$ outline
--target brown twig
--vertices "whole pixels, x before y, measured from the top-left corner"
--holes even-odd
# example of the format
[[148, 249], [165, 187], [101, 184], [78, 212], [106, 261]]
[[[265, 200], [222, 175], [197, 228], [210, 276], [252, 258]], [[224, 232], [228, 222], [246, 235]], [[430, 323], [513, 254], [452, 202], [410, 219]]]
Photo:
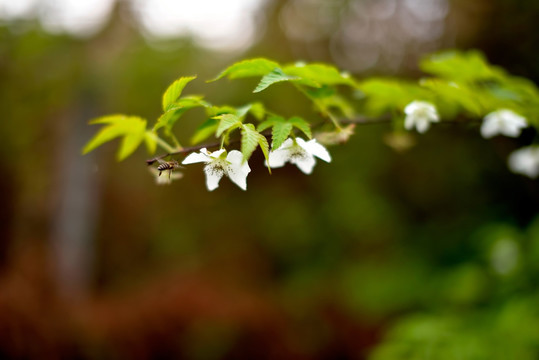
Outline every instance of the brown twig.
[[[169, 156], [182, 154], [190, 152], [199, 150], [203, 148], [212, 148], [220, 146], [220, 142], [216, 142], [214, 143], [204, 144], [190, 147], [186, 147], [176, 151], [160, 155], [151, 159], [146, 160], [147, 165], [151, 165], [157, 161]], [[238, 140], [240, 139], [236, 140], [232, 142], [235, 142], [240, 141]]]
[[[157, 161], [164, 158], [168, 156], [178, 155], [199, 150], [203, 148], [213, 148], [221, 146], [221, 142], [213, 142], [215, 143], [210, 143], [198, 145], [190, 147], [186, 147], [170, 153], [163, 154], [148, 160], [146, 160], [147, 165], [151, 165]], [[272, 135], [269, 131], [261, 132], [261, 134], [268, 138]], [[239, 143], [241, 139], [240, 138], [227, 142], [230, 144]]]
[[361, 117], [357, 117], [353, 119], [345, 119], [340, 121], [340, 123], [347, 124], [367, 125], [374, 124], [383, 124], [388, 123], [392, 121], [392, 117], [388, 114], [377, 118]]
[[[214, 148], [220, 146], [222, 142], [214, 142], [212, 143], [203, 144], [190, 147], [186, 147], [173, 152], [162, 154], [158, 156], [151, 159], [146, 160], [147, 165], [152, 165], [157, 161], [170, 156], [183, 154], [199, 150], [203, 148]], [[392, 117], [386, 116], [374, 120], [370, 118], [363, 117], [350, 120], [343, 120], [342, 123], [352, 123], [361, 125], [366, 124], [386, 123], [390, 121]], [[268, 137], [272, 134], [269, 132], [261, 132], [264, 136]], [[240, 142], [240, 139], [236, 139], [229, 142], [231, 144]]]
[[[213, 148], [221, 146], [221, 142], [214, 142], [180, 149], [176, 151], [160, 155], [151, 159], [146, 160], [147, 165], [152, 165], [157, 161], [170, 156], [183, 154], [199, 150], [203, 148]], [[345, 124], [368, 125], [381, 124], [385, 124], [389, 123], [394, 119], [389, 115], [385, 115], [378, 118], [359, 117], [352, 119], [346, 119], [339, 122]], [[464, 123], [459, 118], [458, 120], [451, 121], [445, 120], [440, 123], [449, 123], [453, 124], [458, 123]], [[239, 138], [229, 142], [229, 144], [232, 144], [240, 142]], [[268, 132], [262, 132], [262, 134], [268, 138], [271, 134]]]

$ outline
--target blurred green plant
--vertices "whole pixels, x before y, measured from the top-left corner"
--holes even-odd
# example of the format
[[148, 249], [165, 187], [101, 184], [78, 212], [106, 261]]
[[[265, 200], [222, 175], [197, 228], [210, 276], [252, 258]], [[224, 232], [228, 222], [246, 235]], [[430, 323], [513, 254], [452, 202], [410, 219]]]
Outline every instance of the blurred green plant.
[[[537, 281], [539, 274], [537, 266], [537, 248], [539, 248], [539, 218], [536, 218], [527, 230], [521, 231], [507, 225], [499, 224], [485, 226], [477, 232], [476, 238], [478, 246], [475, 258], [464, 264], [459, 264], [450, 269], [437, 281], [423, 281], [434, 284], [433, 289], [438, 293], [429, 295], [428, 306], [419, 312], [413, 312], [404, 317], [400, 317], [387, 332], [383, 341], [375, 347], [370, 356], [370, 360], [427, 359], [536, 359], [539, 351], [539, 292], [537, 286]], [[441, 279], [453, 279], [448, 282]]]

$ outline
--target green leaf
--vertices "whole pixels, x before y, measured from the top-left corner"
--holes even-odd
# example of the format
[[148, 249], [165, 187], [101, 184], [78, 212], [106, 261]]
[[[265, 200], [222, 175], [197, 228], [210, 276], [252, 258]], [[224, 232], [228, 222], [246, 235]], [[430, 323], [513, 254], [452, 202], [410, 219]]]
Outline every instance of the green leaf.
[[257, 128], [257, 131], [261, 132], [268, 128], [273, 126], [277, 123], [283, 123], [287, 121], [287, 120], [280, 116], [274, 115], [272, 115], [266, 120], [260, 123]]
[[293, 124], [289, 122], [276, 122], [272, 129], [272, 149], [274, 150], [280, 147], [282, 144], [288, 137], [293, 128]]
[[304, 80], [308, 80], [319, 85], [346, 85], [356, 88], [357, 84], [353, 78], [348, 73], [339, 71], [336, 67], [321, 63], [303, 64], [305, 63], [295, 63], [297, 64], [287, 66], [283, 68], [284, 72], [289, 75], [298, 77]]
[[276, 68], [269, 73], [263, 76], [259, 83], [253, 92], [256, 93], [262, 91], [271, 85], [279, 82], [297, 80], [301, 78], [287, 75], [280, 69]]
[[279, 67], [279, 64], [273, 61], [263, 58], [256, 58], [254, 59], [244, 60], [236, 63], [230, 66], [219, 74], [219, 75], [215, 78], [207, 82], [212, 82], [220, 79], [226, 76], [230, 79], [235, 79], [240, 78], [262, 76], [270, 72], [274, 69]]
[[261, 132], [269, 128], [274, 126], [276, 123], [281, 122], [283, 123], [287, 121], [282, 117], [278, 116], [273, 115], [275, 116], [271, 116], [266, 120], [260, 123], [257, 128], [257, 131]]
[[258, 126], [256, 130], [260, 132], [272, 127], [272, 149], [277, 149], [288, 137], [294, 126], [295, 127], [302, 131], [308, 138], [312, 138], [312, 135], [309, 123], [301, 118], [297, 117], [293, 117], [287, 120], [282, 117], [278, 116], [272, 116], [267, 119], [268, 120], [261, 122]]
[[256, 131], [253, 124], [243, 124], [241, 132], [241, 151], [245, 160], [248, 160], [258, 145], [261, 140], [261, 134]]
[[240, 118], [244, 118], [247, 114], [251, 108], [252, 104], [249, 103], [236, 109], [236, 115]]
[[252, 114], [257, 120], [261, 120], [265, 115], [265, 109], [262, 103], [258, 102], [253, 102], [255, 103], [250, 103], [236, 109], [236, 115], [241, 118], [244, 118], [247, 114], [248, 113]]
[[195, 132], [190, 141], [193, 145], [201, 142], [209, 137], [215, 133], [219, 125], [219, 119], [209, 118], [197, 128]]
[[171, 131], [172, 127], [185, 111], [187, 109], [178, 108], [180, 107], [176, 107], [170, 109], [161, 115], [158, 119], [153, 128], [154, 131], [164, 127], [169, 131]]
[[208, 117], [212, 118], [219, 115], [226, 114], [236, 114], [237, 110], [237, 109], [231, 106], [226, 105], [224, 106], [213, 106], [206, 108], [206, 113]]
[[274, 125], [271, 121], [267, 120], [262, 122], [257, 126], [257, 131], [261, 132], [273, 126]]
[[133, 153], [138, 147], [144, 139], [145, 131], [145, 125], [142, 131], [134, 132], [126, 134], [123, 138], [117, 155], [119, 161], [123, 160]]
[[365, 97], [365, 113], [369, 116], [379, 116], [393, 110], [401, 110], [405, 108], [407, 104], [415, 100], [424, 100], [431, 101], [432, 93], [428, 90], [419, 86], [414, 83], [390, 79], [376, 78], [372, 78], [360, 84], [361, 91]]
[[473, 116], [477, 116], [484, 115], [482, 103], [489, 100], [485, 98], [485, 93], [474, 88], [472, 89], [465, 84], [462, 83], [458, 84], [454, 82], [448, 82], [444, 80], [430, 78], [432, 79], [423, 79], [420, 84], [430, 90], [437, 95], [437, 104], [440, 112], [447, 117], [455, 117], [462, 109]]
[[188, 83], [196, 78], [196, 76], [192, 76], [190, 77], [182, 77], [172, 83], [167, 89], [163, 95], [162, 102], [162, 107], [164, 112], [168, 111], [170, 107], [172, 107], [180, 96], [183, 90], [187, 83]]
[[112, 126], [108, 126], [99, 130], [99, 131], [91, 140], [87, 142], [82, 151], [83, 155], [88, 153], [93, 150], [107, 142], [108, 142], [118, 137], [122, 136], [127, 132], [123, 129], [118, 127]]
[[250, 108], [249, 111], [256, 119], [260, 121], [261, 120], [263, 119], [266, 113], [266, 111], [264, 105], [260, 102], [254, 102], [256, 103], [252, 103]]
[[156, 140], [157, 134], [151, 131], [146, 131], [144, 135], [144, 139], [148, 153], [150, 154], [154, 154], [156, 150], [157, 146], [157, 142]]
[[486, 87], [486, 91], [491, 97], [491, 102], [487, 105], [491, 111], [504, 107], [512, 109], [526, 118], [530, 125], [535, 127], [539, 127], [539, 117], [536, 115], [539, 114], [539, 90], [534, 83], [525, 78], [509, 76], [499, 83]]
[[501, 85], [508, 91], [518, 95], [512, 99], [522, 102], [535, 103], [539, 103], [539, 90], [537, 86], [530, 80], [525, 78], [513, 76], [509, 76], [501, 81]]
[[420, 67], [424, 72], [436, 75], [440, 77], [455, 81], [473, 81], [502, 78], [505, 77], [505, 71], [501, 68], [490, 65], [484, 57], [479, 51], [469, 51], [465, 52], [457, 51], [445, 51], [428, 56], [420, 62]]
[[301, 131], [310, 139], [312, 138], [312, 134], [309, 123], [303, 119], [299, 117], [293, 117], [288, 120], [293, 126]]
[[241, 121], [239, 117], [233, 114], [224, 114], [217, 117], [216, 118], [220, 120], [219, 125], [216, 131], [216, 137], [220, 137], [223, 133], [224, 132], [230, 129], [233, 129], [241, 126]]
[[265, 158], [268, 170], [271, 175], [271, 169], [269, 165], [269, 145], [267, 140], [266, 137], [261, 134], [259, 134], [258, 144], [260, 147], [262, 151]]
[[214, 118], [220, 115], [229, 114], [236, 114], [237, 109], [231, 106], [213, 106], [209, 105], [211, 106], [206, 107], [206, 113], [209, 118], [196, 129], [194, 134], [190, 140], [192, 144], [197, 144], [211, 136], [215, 134], [220, 123], [220, 119]]
[[154, 131], [159, 129], [165, 127], [168, 132], [172, 131], [172, 127], [186, 111], [198, 107], [203, 107], [207, 108], [212, 106], [201, 98], [203, 96], [187, 96], [180, 99], [173, 104], [169, 106], [168, 110], [161, 115], [158, 119], [153, 129]]
[[204, 97], [200, 95], [188, 95], [190, 96], [186, 96], [182, 97], [175, 102], [174, 105], [183, 108], [188, 108], [203, 107], [205, 108], [213, 106], [202, 98]]
[[114, 114], [112, 115], [108, 115], [96, 118], [89, 121], [89, 124], [93, 125], [94, 124], [112, 124], [123, 123], [128, 116], [123, 114]]
[[306, 88], [306, 91], [310, 98], [319, 99], [323, 98], [330, 97], [336, 94], [337, 92], [335, 88], [331, 86], [329, 86], [325, 85], [317, 88]]
[[324, 112], [328, 112], [332, 109], [336, 109], [345, 117], [351, 119], [356, 115], [356, 111], [350, 102], [344, 97], [335, 93], [324, 97], [320, 97], [315, 100], [318, 105]]
[[83, 149], [83, 155], [93, 150], [101, 145], [118, 137], [123, 137], [117, 157], [121, 161], [134, 152], [143, 140], [146, 132], [146, 120], [135, 116], [115, 115], [103, 117], [90, 121], [90, 124], [108, 124], [104, 127], [91, 139], [90, 139]]
[[353, 119], [356, 115], [356, 111], [352, 104], [345, 98], [339, 95], [335, 95], [335, 96], [324, 99], [323, 102], [328, 108], [333, 108], [337, 109], [341, 112], [343, 116], [349, 119]]

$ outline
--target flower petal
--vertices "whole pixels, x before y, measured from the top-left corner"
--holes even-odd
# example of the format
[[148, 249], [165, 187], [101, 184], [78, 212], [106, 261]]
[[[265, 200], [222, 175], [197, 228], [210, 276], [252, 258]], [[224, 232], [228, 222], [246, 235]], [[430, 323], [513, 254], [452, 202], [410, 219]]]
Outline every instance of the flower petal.
[[331, 162], [331, 157], [329, 153], [326, 148], [317, 142], [317, 140], [313, 139], [307, 142], [304, 142], [303, 146], [299, 141], [299, 140], [303, 140], [298, 138], [298, 144], [301, 146], [310, 153], [326, 162]]
[[516, 125], [520, 127], [525, 127], [527, 126], [527, 122], [525, 118], [519, 115], [511, 110], [505, 109], [504, 109], [497, 111], [497, 112], [502, 119], [507, 123], [515, 124]]
[[485, 116], [481, 129], [482, 136], [486, 138], [492, 137], [498, 134], [502, 134], [509, 137], [518, 137], [523, 129], [528, 126], [525, 118], [508, 109], [501, 109], [490, 113]]
[[405, 119], [405, 121], [404, 126], [406, 130], [412, 130], [415, 124], [415, 117], [412, 115], [407, 115]]
[[276, 168], [283, 167], [285, 164], [290, 158], [290, 152], [287, 150], [279, 148], [278, 150], [272, 151], [269, 153], [267, 165], [272, 168]]
[[425, 118], [418, 118], [420, 119], [416, 119], [416, 128], [419, 133], [424, 133], [429, 129], [430, 125], [429, 119]]
[[236, 150], [232, 150], [227, 156], [227, 161], [231, 163], [234, 166], [238, 166], [240, 167], [242, 172], [249, 173], [251, 170], [249, 166], [247, 161], [244, 161], [243, 155], [240, 151]]
[[250, 170], [245, 172], [245, 168], [241, 167], [233, 166], [231, 166], [228, 170], [227, 174], [231, 181], [237, 185], [243, 190], [247, 189], [246, 179]]
[[423, 107], [423, 105], [421, 101], [414, 101], [410, 103], [405, 107], [404, 112], [408, 115], [415, 113], [415, 112]]
[[496, 118], [490, 114], [484, 117], [484, 119], [480, 129], [480, 132], [483, 138], [490, 138], [498, 134], [499, 132], [498, 124]]
[[182, 162], [182, 164], [190, 164], [194, 163], [207, 162], [211, 161], [211, 158], [207, 155], [207, 151], [206, 148], [202, 148], [200, 153], [192, 153], [187, 156]]
[[525, 175], [531, 178], [535, 178], [539, 176], [539, 147], [532, 146], [528, 146], [515, 151], [509, 155], [508, 163], [509, 167], [512, 172]]
[[433, 107], [431, 111], [430, 109], [427, 113], [427, 117], [428, 116], [430, 122], [439, 122], [440, 120], [440, 119], [439, 115], [434, 107]]
[[426, 132], [429, 128], [431, 122], [439, 122], [440, 118], [436, 108], [434, 104], [424, 101], [414, 101], [406, 106], [404, 111], [406, 115], [404, 125], [405, 129], [410, 130], [415, 127], [418, 132], [422, 133]]
[[241, 165], [243, 162], [243, 156], [241, 152], [237, 150], [233, 150], [228, 153], [226, 160], [231, 163], [237, 165]]
[[230, 163], [227, 169], [227, 174], [231, 181], [240, 187], [241, 189], [246, 190], [247, 186], [246, 181], [247, 176], [251, 170], [248, 164], [248, 162], [243, 160], [243, 155], [240, 151], [232, 150], [227, 156], [227, 161]]
[[520, 136], [522, 129], [522, 127], [517, 124], [513, 123], [505, 123], [500, 129], [500, 133], [506, 136], [515, 138]]
[[208, 155], [213, 159], [218, 159], [221, 155], [222, 154], [227, 150], [224, 149], [220, 149], [210, 153], [208, 151]]
[[204, 171], [206, 176], [206, 184], [209, 191], [213, 191], [214, 190], [219, 186], [219, 182], [224, 174], [223, 170], [214, 166], [210, 166], [212, 165], [210, 164], [204, 167]]
[[310, 154], [306, 154], [306, 156], [300, 157], [295, 157], [290, 159], [290, 162], [296, 165], [303, 173], [308, 174], [306, 175], [311, 174], [316, 163], [315, 157]]
[[281, 145], [277, 150], [281, 150], [289, 148], [293, 146], [294, 144], [293, 140], [291, 138], [287, 138]]

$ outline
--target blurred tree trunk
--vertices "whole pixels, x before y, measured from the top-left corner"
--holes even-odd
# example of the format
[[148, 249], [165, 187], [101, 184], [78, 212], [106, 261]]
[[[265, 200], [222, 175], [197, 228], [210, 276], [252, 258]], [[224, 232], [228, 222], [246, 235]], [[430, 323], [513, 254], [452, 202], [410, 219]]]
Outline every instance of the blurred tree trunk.
[[93, 168], [94, 160], [94, 154], [81, 156], [80, 150], [91, 135], [93, 129], [87, 126], [87, 120], [95, 116], [91, 100], [83, 99], [82, 103], [75, 112], [73, 117], [69, 116], [66, 120], [67, 126], [59, 138], [58, 149], [56, 156], [56, 166], [59, 176], [56, 182], [57, 205], [52, 220], [51, 248], [52, 254], [54, 275], [60, 294], [68, 300], [76, 300], [84, 298], [91, 285], [95, 246], [95, 234], [96, 213], [98, 206], [98, 194], [97, 177]]

